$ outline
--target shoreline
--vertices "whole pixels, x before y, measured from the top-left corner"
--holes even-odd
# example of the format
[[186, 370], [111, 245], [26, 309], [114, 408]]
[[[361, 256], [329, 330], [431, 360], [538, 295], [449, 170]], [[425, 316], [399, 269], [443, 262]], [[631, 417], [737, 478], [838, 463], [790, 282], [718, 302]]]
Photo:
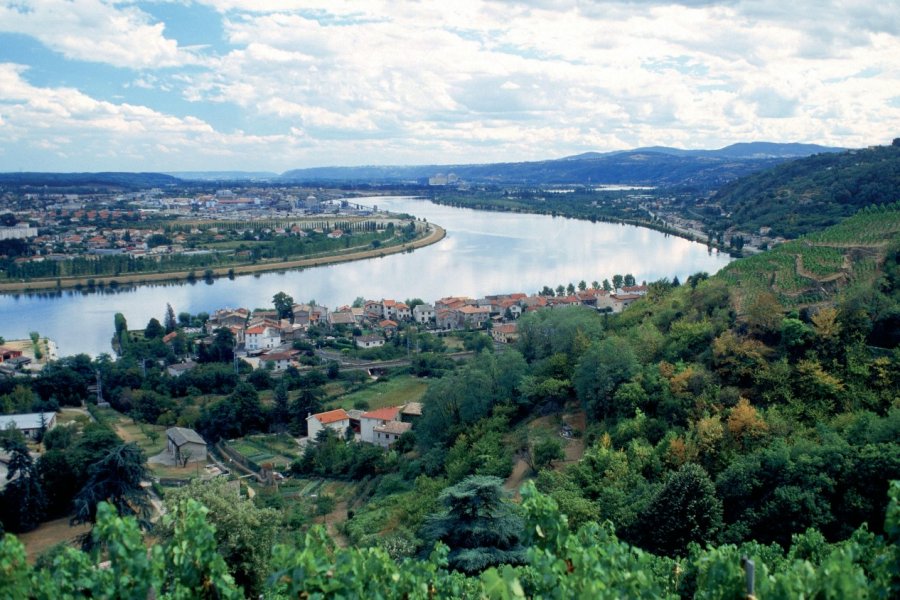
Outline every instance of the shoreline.
[[500, 208], [493, 206], [480, 206], [476, 208], [459, 203], [448, 201], [442, 201], [436, 198], [425, 198], [436, 204], [446, 206], [491, 212], [538, 215], [564, 218], [585, 221], [625, 225], [648, 229], [683, 239], [687, 241], [704, 245], [719, 252], [727, 254], [733, 258], [739, 258], [763, 252], [752, 245], [745, 245], [741, 256], [734, 256], [728, 249], [716, 243], [710, 244], [703, 241], [702, 236], [695, 231], [682, 228], [673, 224], [661, 224], [651, 221], [640, 219], [626, 219], [610, 217], [593, 217], [580, 216], [537, 210], [525, 210]]
[[[231, 272], [237, 275], [323, 266], [387, 256], [426, 247], [435, 244], [446, 237], [446, 230], [440, 226], [429, 222], [430, 233], [424, 237], [409, 243], [341, 254], [266, 263], [235, 265], [226, 267], [208, 268], [216, 278], [226, 276]], [[198, 275], [195, 270], [111, 276], [79, 277], [44, 279], [6, 283], [0, 283], [0, 294], [7, 294], [37, 292], [60, 289], [86, 288], [90, 279], [94, 282], [94, 287], [126, 286], [187, 280], [192, 271], [196, 279], [202, 279], [204, 275]]]

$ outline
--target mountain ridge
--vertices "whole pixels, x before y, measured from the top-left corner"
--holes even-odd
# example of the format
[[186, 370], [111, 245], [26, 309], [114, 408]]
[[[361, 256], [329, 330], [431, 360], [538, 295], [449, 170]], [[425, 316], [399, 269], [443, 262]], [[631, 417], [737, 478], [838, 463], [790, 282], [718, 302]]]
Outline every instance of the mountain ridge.
[[597, 184], [690, 185], [712, 187], [790, 159], [821, 153], [839, 152], [844, 150], [813, 144], [758, 142], [733, 144], [717, 150], [686, 150], [657, 146], [605, 153], [591, 152], [565, 157], [538, 161], [429, 165], [366, 165], [351, 167], [327, 166], [288, 170], [279, 179], [286, 181], [354, 181], [387, 182], [413, 181], [424, 184], [431, 177], [452, 173], [465, 182], [507, 185]]

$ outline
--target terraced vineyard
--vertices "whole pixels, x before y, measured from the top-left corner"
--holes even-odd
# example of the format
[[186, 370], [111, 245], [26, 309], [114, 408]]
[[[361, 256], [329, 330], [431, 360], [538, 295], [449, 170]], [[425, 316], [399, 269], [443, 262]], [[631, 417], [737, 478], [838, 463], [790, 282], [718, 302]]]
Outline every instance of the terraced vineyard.
[[718, 275], [734, 289], [739, 289], [736, 299], [738, 314], [745, 313], [747, 309], [761, 293], [771, 292], [785, 308], [798, 308], [827, 300], [840, 288], [849, 285], [871, 285], [878, 272], [877, 268], [890, 247], [900, 244], [900, 202], [891, 205], [867, 208], [837, 225], [779, 246], [769, 252], [732, 263]]

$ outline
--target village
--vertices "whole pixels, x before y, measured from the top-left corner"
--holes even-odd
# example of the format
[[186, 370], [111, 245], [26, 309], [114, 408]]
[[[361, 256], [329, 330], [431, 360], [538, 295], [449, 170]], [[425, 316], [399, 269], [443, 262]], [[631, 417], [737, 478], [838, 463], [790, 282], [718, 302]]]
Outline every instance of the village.
[[[233, 344], [234, 362], [243, 361], [254, 369], [264, 369], [275, 378], [291, 369], [302, 372], [325, 359], [347, 369], [362, 370], [369, 377], [376, 378], [387, 369], [407, 366], [408, 358], [382, 360], [350, 355], [347, 345], [363, 351], [380, 348], [402, 333], [411, 330], [443, 335], [464, 331], [487, 333], [498, 348], [517, 341], [517, 319], [523, 314], [543, 308], [557, 309], [575, 306], [587, 306], [600, 312], [618, 313], [648, 292], [648, 285], [626, 285], [613, 289], [605, 289], [597, 283], [589, 288], [583, 281], [578, 290], [566, 290], [559, 285], [560, 296], [548, 288], [538, 294], [513, 293], [486, 296], [481, 298], [445, 297], [428, 304], [418, 299], [405, 302], [388, 299], [358, 301], [335, 309], [313, 303], [295, 303], [284, 293], [281, 299], [291, 301], [289, 307], [281, 306], [282, 311], [223, 308], [211, 313], [201, 327], [181, 327], [162, 336], [162, 343], [173, 346], [181, 336], [189, 336], [196, 347], [212, 344], [217, 332], [227, 332]], [[423, 409], [419, 401], [404, 404], [383, 406], [374, 411], [335, 409], [307, 416], [307, 433], [296, 440], [301, 448], [325, 427], [346, 435], [351, 431], [356, 440], [389, 448], [411, 427]], [[0, 347], [0, 377], [37, 376], [48, 360], [35, 360], [36, 341], [11, 341]], [[51, 430], [56, 424], [55, 413], [28, 413], [4, 416], [2, 426], [17, 427], [28, 439], [38, 439], [40, 430]], [[182, 350], [177, 361], [164, 366], [169, 377], [177, 378], [199, 366], [196, 357]], [[168, 447], [174, 464], [183, 458], [178, 440], [189, 440], [198, 444], [199, 436], [191, 430], [177, 427]], [[109, 407], [97, 385], [91, 385], [100, 409]], [[206, 461], [206, 453], [195, 449], [187, 462]], [[314, 340], [318, 359], [310, 360], [308, 350]], [[633, 282], [633, 278], [616, 276], [613, 280]], [[45, 347], [54, 348], [52, 340], [42, 340]]]

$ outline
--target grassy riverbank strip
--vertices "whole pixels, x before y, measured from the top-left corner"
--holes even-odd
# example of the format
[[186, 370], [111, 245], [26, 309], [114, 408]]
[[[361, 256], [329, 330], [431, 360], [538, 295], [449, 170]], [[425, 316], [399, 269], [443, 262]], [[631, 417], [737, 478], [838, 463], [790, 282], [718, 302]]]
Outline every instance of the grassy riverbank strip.
[[92, 281], [94, 287], [127, 286], [145, 283], [154, 283], [195, 279], [203, 279], [205, 271], [211, 271], [214, 277], [257, 273], [324, 266], [347, 262], [377, 258], [410, 251], [437, 243], [446, 236], [446, 230], [430, 222], [428, 234], [421, 238], [394, 246], [385, 245], [378, 248], [330, 255], [323, 255], [287, 261], [261, 262], [253, 264], [239, 264], [206, 269], [199, 276], [195, 270], [149, 273], [137, 273], [114, 276], [52, 278], [4, 283], [0, 284], [0, 293], [14, 293], [90, 287]]

